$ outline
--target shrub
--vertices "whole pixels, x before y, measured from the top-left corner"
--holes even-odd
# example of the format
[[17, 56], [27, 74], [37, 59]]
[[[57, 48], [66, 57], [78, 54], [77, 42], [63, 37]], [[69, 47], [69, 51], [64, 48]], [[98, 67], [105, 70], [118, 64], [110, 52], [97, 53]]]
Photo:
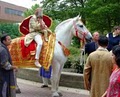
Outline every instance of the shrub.
[[82, 73], [83, 71], [83, 66], [80, 65], [80, 48], [72, 47], [68, 48], [70, 49], [70, 53], [71, 53], [68, 58], [67, 62], [65, 63], [64, 68], [71, 68], [75, 69], [75, 72], [78, 73]]

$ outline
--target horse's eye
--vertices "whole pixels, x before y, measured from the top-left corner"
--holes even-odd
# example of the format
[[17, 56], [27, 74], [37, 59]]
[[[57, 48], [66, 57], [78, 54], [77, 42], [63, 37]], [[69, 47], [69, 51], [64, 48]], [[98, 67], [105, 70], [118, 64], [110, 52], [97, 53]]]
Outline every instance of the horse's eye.
[[78, 27], [83, 28], [83, 25], [78, 24]]
[[82, 28], [83, 26], [84, 25], [80, 25], [78, 26]]

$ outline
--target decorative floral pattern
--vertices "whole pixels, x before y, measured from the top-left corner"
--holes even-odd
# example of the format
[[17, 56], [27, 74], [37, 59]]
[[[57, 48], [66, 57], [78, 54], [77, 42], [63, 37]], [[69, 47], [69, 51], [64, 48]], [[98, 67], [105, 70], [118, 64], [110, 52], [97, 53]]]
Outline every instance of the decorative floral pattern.
[[[9, 50], [11, 55], [13, 64], [19, 67], [20, 68], [35, 68], [36, 66], [34, 64], [35, 58], [34, 60], [35, 56], [35, 52], [28, 51], [32, 49], [28, 48], [26, 48], [26, 50], [22, 48], [21, 42], [24, 38], [25, 37], [20, 37], [18, 38], [13, 39], [11, 45], [9, 46]], [[55, 43], [56, 37], [57, 36], [53, 33], [54, 34], [50, 34], [49, 39], [49, 41], [48, 42], [44, 41], [41, 52], [39, 62], [40, 60], [40, 64], [44, 67], [44, 69], [48, 70], [51, 64], [52, 58], [53, 58], [54, 50]], [[31, 50], [34, 51], [34, 49]], [[24, 57], [23, 55], [24, 53]]]
[[110, 82], [107, 92], [107, 97], [120, 97], [120, 69], [116, 70], [112, 73], [112, 74], [110, 78]]

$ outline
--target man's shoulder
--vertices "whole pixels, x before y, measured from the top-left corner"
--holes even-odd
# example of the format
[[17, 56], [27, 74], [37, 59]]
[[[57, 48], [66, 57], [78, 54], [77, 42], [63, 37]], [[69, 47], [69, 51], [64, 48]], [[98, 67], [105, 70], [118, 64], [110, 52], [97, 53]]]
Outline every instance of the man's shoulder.
[[97, 54], [98, 56], [98, 54], [103, 55], [103, 54], [110, 55], [111, 53], [107, 50], [101, 51], [97, 49], [98, 50], [96, 50], [90, 54], [95, 55]]

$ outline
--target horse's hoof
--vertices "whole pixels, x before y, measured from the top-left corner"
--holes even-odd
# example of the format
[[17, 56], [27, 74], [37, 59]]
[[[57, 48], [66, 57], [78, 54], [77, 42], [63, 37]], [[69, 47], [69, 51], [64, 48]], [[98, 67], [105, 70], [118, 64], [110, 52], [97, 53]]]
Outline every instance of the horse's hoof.
[[51, 96], [54, 97], [61, 97], [58, 95], [59, 96], [54, 95], [56, 96]]
[[48, 88], [48, 85], [42, 85], [41, 88]]
[[58, 92], [58, 93], [60, 97], [64, 95], [60, 92]]
[[56, 92], [54, 92], [52, 96], [53, 97], [60, 97], [60, 95]]

